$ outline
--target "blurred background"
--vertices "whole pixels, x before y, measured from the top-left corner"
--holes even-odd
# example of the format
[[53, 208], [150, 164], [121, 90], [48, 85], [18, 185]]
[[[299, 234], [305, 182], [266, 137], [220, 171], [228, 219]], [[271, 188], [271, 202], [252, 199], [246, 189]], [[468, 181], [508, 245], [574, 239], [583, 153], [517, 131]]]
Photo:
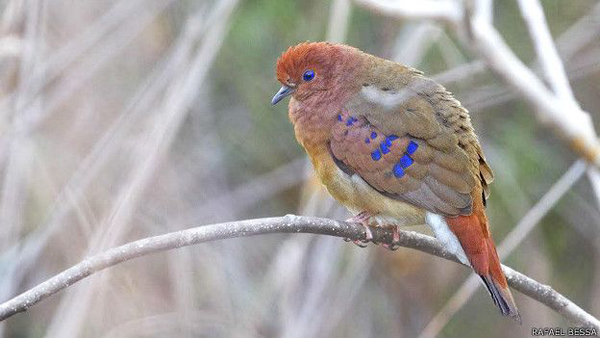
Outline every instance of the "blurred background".
[[[586, 176], [581, 177], [544, 215], [532, 208], [577, 159], [572, 150], [531, 114], [531, 108], [487, 69], [449, 28], [432, 21], [390, 20], [343, 0], [194, 0], [101, 0], [76, 1], [0, 0], [0, 295], [3, 302], [93, 254], [139, 238], [222, 221], [284, 215], [290, 213], [345, 219], [349, 214], [325, 194], [313, 177], [304, 153], [295, 140], [285, 104], [271, 106], [270, 99], [280, 86], [273, 75], [276, 58], [289, 46], [308, 40], [343, 41], [370, 53], [417, 67], [444, 84], [468, 109], [496, 177], [488, 207], [494, 237], [499, 245], [529, 211], [542, 220], [524, 220], [533, 227], [504, 262], [544, 284], [549, 284], [596, 317], [600, 315], [600, 206]], [[456, 294], [470, 274], [468, 268], [406, 248], [393, 252], [371, 245], [364, 250], [334, 237], [304, 235], [267, 235], [209, 243], [140, 258], [98, 273], [0, 324], [0, 336], [14, 337], [416, 337], [423, 333], [446, 337], [530, 337], [531, 327], [570, 326], [562, 317], [513, 290], [524, 320], [520, 326], [501, 316], [478, 282], [471, 299], [467, 291]], [[543, 0], [544, 11], [578, 101], [597, 123], [600, 119], [600, 6], [594, 1]], [[523, 61], [535, 68], [535, 53], [515, 1], [495, 1], [493, 21], [504, 38]]]

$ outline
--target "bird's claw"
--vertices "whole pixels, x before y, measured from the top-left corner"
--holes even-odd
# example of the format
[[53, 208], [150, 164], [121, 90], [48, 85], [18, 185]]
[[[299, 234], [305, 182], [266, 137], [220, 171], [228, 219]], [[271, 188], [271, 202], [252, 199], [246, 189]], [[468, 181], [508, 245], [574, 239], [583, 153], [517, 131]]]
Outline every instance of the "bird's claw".
[[395, 251], [396, 250], [400, 247], [399, 243], [400, 239], [398, 228], [399, 227], [395, 226], [392, 228], [393, 234], [392, 243], [390, 244], [385, 243], [381, 245], [386, 249], [387, 249], [391, 251]]
[[392, 251], [396, 251], [400, 246], [394, 243], [390, 244], [385, 243], [381, 246], [388, 250]]
[[349, 238], [344, 238], [342, 239], [346, 242], [351, 242], [357, 246], [361, 248], [366, 248], [369, 241], [367, 240], [353, 240]]
[[361, 248], [366, 248], [368, 245], [368, 241], [359, 240], [356, 240], [352, 241], [355, 245]]
[[372, 241], [373, 235], [368, 223], [370, 216], [368, 212], [364, 211], [346, 220], [348, 222], [358, 222], [364, 227], [366, 235], [364, 240], [352, 240], [348, 238], [343, 239], [348, 242], [351, 241], [356, 245], [361, 248], [367, 247], [367, 244]]

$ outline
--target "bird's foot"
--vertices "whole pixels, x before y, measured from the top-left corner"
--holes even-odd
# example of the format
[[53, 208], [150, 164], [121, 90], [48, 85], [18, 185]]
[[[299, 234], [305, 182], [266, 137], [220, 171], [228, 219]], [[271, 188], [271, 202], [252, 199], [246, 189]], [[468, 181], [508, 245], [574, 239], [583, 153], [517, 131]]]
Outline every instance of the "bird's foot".
[[352, 240], [348, 238], [343, 239], [346, 241], [351, 241], [359, 247], [363, 248], [367, 247], [367, 244], [373, 239], [373, 235], [368, 223], [371, 216], [367, 211], [364, 211], [346, 220], [346, 222], [360, 223], [364, 227], [366, 234], [365, 240]]
[[393, 237], [392, 242], [391, 244], [385, 244], [387, 243], [382, 244], [383, 247], [388, 250], [393, 251], [397, 250], [399, 247], [399, 243], [400, 239], [398, 227], [394, 225], [392, 229], [393, 233]]

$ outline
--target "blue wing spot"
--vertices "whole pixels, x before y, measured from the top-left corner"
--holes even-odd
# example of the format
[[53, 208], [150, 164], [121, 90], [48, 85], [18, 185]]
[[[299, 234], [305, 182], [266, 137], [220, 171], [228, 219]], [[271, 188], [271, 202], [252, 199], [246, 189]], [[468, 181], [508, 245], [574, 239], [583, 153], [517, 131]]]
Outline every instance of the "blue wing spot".
[[366, 138], [365, 139], [365, 143], [368, 143], [366, 144], [370, 143], [370, 139], [368, 137]]
[[337, 120], [340, 121], [344, 120], [343, 119], [341, 115], [339, 113], [337, 116]]
[[370, 136], [372, 138], [370, 139], [375, 139], [377, 137], [377, 133], [376, 132], [372, 132]]
[[350, 116], [346, 121], [346, 125], [349, 126], [353, 125], [353, 123], [358, 121], [358, 119], [352, 116]]
[[393, 141], [399, 138], [397, 135], [392, 135], [394, 134], [390, 135], [386, 138], [389, 139], [391, 141]]
[[402, 168], [406, 168], [413, 164], [414, 162], [414, 161], [410, 156], [405, 154], [405, 155], [401, 157], [398, 163], [400, 164]]
[[400, 164], [400, 162], [399, 162], [395, 164], [393, 168], [393, 173], [396, 178], [400, 178], [404, 176], [405, 173], [404, 170]]
[[376, 161], [380, 160], [381, 158], [381, 153], [378, 148], [377, 150], [373, 151], [371, 154], [372, 159]]
[[388, 147], [391, 147], [392, 145], [392, 141], [388, 138], [386, 138], [384, 142], [386, 143], [384, 144]]
[[408, 146], [407, 147], [406, 153], [410, 155], [414, 154], [415, 152], [418, 148], [419, 147], [417, 143], [411, 140]]
[[380, 144], [381, 152], [384, 154], [386, 154], [390, 152], [390, 150], [386, 142], [384, 141]]

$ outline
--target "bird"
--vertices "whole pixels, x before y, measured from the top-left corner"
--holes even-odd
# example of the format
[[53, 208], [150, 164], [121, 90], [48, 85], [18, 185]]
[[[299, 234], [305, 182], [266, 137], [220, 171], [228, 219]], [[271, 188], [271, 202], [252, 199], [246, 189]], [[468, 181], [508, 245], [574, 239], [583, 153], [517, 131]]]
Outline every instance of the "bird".
[[520, 322], [520, 315], [504, 275], [491, 233], [485, 209], [490, 192], [489, 187], [494, 177], [471, 123], [469, 113], [449, 91], [417, 69], [372, 55], [348, 45], [325, 42], [303, 42], [284, 51], [276, 61], [276, 77], [282, 86], [270, 101], [274, 105], [289, 95], [288, 115], [293, 125], [296, 138], [308, 154], [317, 176], [332, 197], [352, 213], [352, 220], [365, 226], [367, 240], [372, 239], [371, 227], [391, 228], [397, 242], [399, 227], [428, 224], [436, 238], [463, 263], [471, 267], [480, 277], [501, 314]]

